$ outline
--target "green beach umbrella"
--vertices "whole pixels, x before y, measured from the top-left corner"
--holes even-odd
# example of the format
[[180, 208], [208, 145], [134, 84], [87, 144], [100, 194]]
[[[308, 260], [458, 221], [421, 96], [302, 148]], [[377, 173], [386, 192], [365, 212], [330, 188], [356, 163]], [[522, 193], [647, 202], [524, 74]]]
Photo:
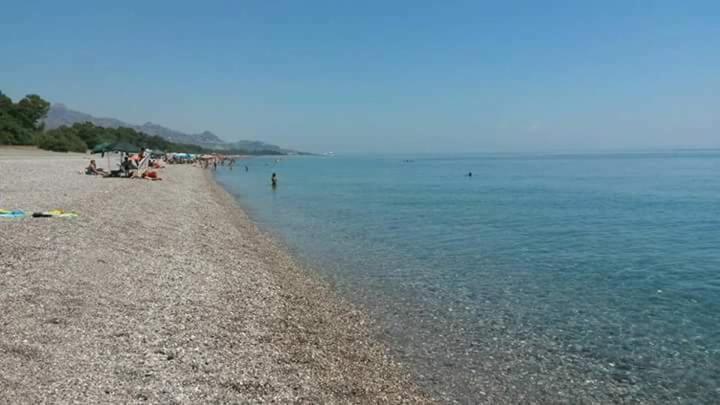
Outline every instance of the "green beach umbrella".
[[[101, 157], [104, 157], [106, 153], [111, 152], [110, 148], [112, 145], [112, 143], [99, 143], [101, 144], [97, 144], [91, 151], [91, 155], [92, 154], [102, 153]], [[110, 157], [111, 156], [107, 155], [107, 159], [108, 169], [110, 169]]]
[[113, 144], [109, 143], [100, 143], [102, 144], [97, 144], [91, 151], [92, 154], [103, 153], [109, 152], [111, 150], [107, 149]]
[[[101, 153], [104, 157], [104, 155], [110, 152], [119, 152], [128, 154], [137, 152], [141, 149], [134, 145], [127, 142], [119, 141], [121, 142], [107, 143], [102, 143], [97, 145], [92, 149], [91, 154]], [[110, 168], [110, 158], [109, 154], [107, 155], [108, 161], [108, 168]]]

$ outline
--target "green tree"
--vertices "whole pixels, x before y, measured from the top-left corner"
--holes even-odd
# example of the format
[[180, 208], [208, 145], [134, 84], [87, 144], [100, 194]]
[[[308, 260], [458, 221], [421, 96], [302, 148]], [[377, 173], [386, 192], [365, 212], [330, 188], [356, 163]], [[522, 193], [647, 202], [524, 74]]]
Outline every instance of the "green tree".
[[32, 142], [33, 131], [23, 127], [15, 118], [6, 111], [0, 111], [0, 144], [13, 145], [24, 145], [31, 144]]
[[44, 128], [40, 120], [45, 117], [49, 109], [50, 104], [37, 95], [28, 95], [17, 103], [13, 103], [9, 97], [0, 92], [0, 144], [27, 145], [32, 143], [34, 134]]
[[79, 137], [74, 129], [66, 126], [64, 126], [42, 133], [35, 134], [34, 141], [35, 145], [42, 149], [60, 152], [76, 152], [83, 153], [87, 152], [87, 144]]
[[81, 123], [77, 123], [73, 124], [72, 128], [74, 132], [79, 138], [83, 140], [89, 149], [93, 148], [98, 144], [111, 141], [112, 137], [108, 134], [106, 129], [95, 125], [89, 122], [85, 122]]
[[6, 95], [1, 91], [0, 92], [0, 111], [7, 111], [12, 107], [13, 103], [11, 99], [11, 98]]
[[43, 129], [40, 120], [46, 117], [51, 104], [37, 95], [28, 95], [15, 104], [13, 110], [13, 114], [25, 127], [39, 130]]

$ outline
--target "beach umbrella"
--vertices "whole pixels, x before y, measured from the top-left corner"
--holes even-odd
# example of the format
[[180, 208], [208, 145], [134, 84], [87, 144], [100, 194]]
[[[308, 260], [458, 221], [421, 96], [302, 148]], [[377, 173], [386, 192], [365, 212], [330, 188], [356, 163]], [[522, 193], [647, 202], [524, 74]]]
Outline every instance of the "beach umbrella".
[[128, 142], [121, 141], [110, 143], [105, 143], [97, 145], [93, 149], [91, 153], [99, 153], [108, 154], [108, 169], [110, 169], [110, 161], [109, 152], [118, 152], [127, 154], [132, 153], [138, 152], [141, 148]]
[[[104, 157], [107, 153], [111, 151], [110, 148], [112, 145], [112, 143], [102, 143], [98, 144], [91, 150], [91, 154], [102, 153], [101, 157]], [[110, 157], [108, 154], [107, 157], [108, 170], [110, 170]]]
[[110, 150], [114, 152], [119, 152], [127, 154], [140, 152], [140, 147], [124, 141], [114, 142], [110, 147]]
[[91, 151], [92, 154], [101, 153], [105, 153], [110, 151], [109, 148], [112, 144], [113, 143], [100, 143], [102, 144], [97, 144]]

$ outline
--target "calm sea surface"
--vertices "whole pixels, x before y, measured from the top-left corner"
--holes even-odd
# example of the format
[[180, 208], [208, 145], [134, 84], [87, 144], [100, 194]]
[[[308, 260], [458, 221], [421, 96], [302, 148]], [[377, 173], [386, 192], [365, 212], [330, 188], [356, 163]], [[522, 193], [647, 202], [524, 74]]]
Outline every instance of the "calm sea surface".
[[[216, 176], [260, 225], [280, 238], [299, 259], [317, 270], [350, 300], [366, 308], [378, 322], [378, 336], [389, 344], [397, 358], [410, 365], [420, 383], [441, 398], [462, 402], [582, 402], [720, 403], [720, 152], [696, 152], [568, 155], [517, 155], [342, 157], [259, 158], [240, 162], [233, 171], [220, 167]], [[270, 173], [277, 172], [280, 186], [271, 190]]]

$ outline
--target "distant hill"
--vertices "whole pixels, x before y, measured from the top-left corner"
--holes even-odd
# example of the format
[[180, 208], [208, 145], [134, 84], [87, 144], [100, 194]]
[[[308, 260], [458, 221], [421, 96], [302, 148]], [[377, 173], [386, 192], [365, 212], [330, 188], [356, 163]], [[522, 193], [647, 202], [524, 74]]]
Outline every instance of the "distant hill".
[[210, 131], [205, 131], [198, 134], [188, 134], [150, 122], [140, 125], [132, 124], [113, 118], [98, 118], [86, 113], [71, 110], [62, 104], [57, 103], [52, 105], [44, 121], [46, 130], [57, 128], [64, 125], [69, 126], [75, 123], [90, 122], [98, 126], [109, 128], [127, 127], [146, 134], [159, 136], [173, 143], [198, 145], [208, 148], [220, 150], [229, 149], [245, 150], [249, 152], [269, 151], [290, 154], [298, 153], [295, 151], [284, 149], [278, 146], [258, 141], [245, 140], [234, 142], [226, 142]]

